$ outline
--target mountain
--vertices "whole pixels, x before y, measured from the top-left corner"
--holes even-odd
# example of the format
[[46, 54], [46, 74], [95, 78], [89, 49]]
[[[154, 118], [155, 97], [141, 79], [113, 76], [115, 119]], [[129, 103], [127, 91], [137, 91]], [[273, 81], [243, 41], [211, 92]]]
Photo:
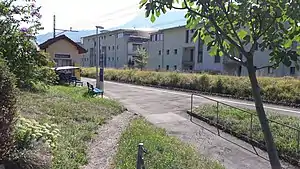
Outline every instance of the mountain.
[[[131, 28], [148, 28], [163, 29], [177, 26], [184, 25], [186, 22], [186, 18], [185, 20], [184, 16], [186, 12], [184, 11], [170, 11], [165, 14], [161, 14], [161, 16], [160, 17], [156, 19], [154, 23], [151, 22], [149, 18], [145, 18], [144, 13], [142, 13], [138, 15], [130, 21], [124, 24], [114, 28], [110, 28], [106, 30], [108, 30]], [[85, 36], [89, 36], [90, 35], [95, 34], [95, 30], [81, 30], [78, 32], [69, 32], [63, 33], [67, 36], [73, 40], [77, 42], [80, 41], [80, 38]], [[48, 32], [50, 33], [42, 34], [37, 36], [37, 40], [38, 44], [42, 43], [48, 39], [53, 37], [53, 32]]]

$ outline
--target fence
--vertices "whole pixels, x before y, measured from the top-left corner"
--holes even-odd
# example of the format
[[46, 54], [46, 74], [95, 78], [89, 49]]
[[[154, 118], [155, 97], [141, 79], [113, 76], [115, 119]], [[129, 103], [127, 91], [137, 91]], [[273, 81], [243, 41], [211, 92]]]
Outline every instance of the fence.
[[136, 169], [145, 169], [145, 167], [143, 155], [145, 153], [147, 153], [147, 150], [144, 148], [143, 143], [139, 143], [138, 146], [137, 161], [137, 165]]
[[[220, 130], [224, 131], [233, 135], [251, 144], [264, 150], [266, 150], [263, 134], [260, 125], [257, 114], [254, 112], [221, 102], [217, 100], [198, 94], [191, 94], [190, 116], [190, 120], [195, 117], [208, 123], [216, 127], [217, 129], [217, 133], [220, 137]], [[280, 157], [286, 160], [295, 165], [299, 166], [300, 148], [300, 130], [298, 127], [300, 125], [299, 120], [295, 116], [296, 121], [291, 121], [292, 117], [286, 117], [278, 115], [271, 115], [273, 116], [268, 116], [268, 120]], [[209, 104], [211, 107], [209, 112], [201, 109], [194, 106], [195, 102], [195, 97], [203, 98], [213, 102], [213, 105]], [[277, 121], [279, 120], [288, 123], [295, 123], [299, 125], [295, 127]], [[231, 115], [227, 115], [231, 112]]]

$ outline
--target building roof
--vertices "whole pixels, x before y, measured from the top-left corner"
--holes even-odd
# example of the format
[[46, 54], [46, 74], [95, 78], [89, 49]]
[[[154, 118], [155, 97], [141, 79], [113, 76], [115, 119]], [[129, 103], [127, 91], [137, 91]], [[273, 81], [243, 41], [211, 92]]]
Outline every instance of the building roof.
[[178, 26], [172, 27], [160, 29], [155, 32], [150, 33], [150, 35], [162, 32], [168, 30], [179, 28], [182, 28], [186, 26], [184, 25], [180, 25]]
[[39, 45], [40, 49], [44, 50], [45, 49], [47, 48], [54, 43], [60, 40], [65, 40], [67, 41], [77, 48], [79, 54], [85, 53], [88, 51], [85, 49], [80, 45], [69, 38], [65, 35], [61, 35], [59, 36], [58, 36], [54, 38], [49, 39], [43, 43]]
[[[152, 33], [150, 32], [154, 32], [158, 29], [150, 28], [120, 28], [120, 29], [104, 30], [100, 30], [98, 35], [110, 33], [121, 32], [129, 32], [133, 31], [140, 32], [147, 32]], [[82, 37], [80, 38], [85, 38], [97, 36], [97, 34], [93, 34], [91, 35], [90, 35]]]

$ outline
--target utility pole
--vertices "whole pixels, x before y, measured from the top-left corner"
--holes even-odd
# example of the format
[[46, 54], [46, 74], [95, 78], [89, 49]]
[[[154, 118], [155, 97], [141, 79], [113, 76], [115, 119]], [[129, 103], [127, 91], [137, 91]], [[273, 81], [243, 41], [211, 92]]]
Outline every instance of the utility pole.
[[[57, 37], [56, 36], [61, 34], [65, 32], [79, 32], [76, 30], [72, 30], [72, 28], [71, 26], [69, 30], [63, 29], [58, 29], [56, 27], [56, 17], [57, 16], [53, 15], [53, 38]], [[60, 34], [56, 34], [56, 32], [57, 30], [62, 32], [58, 33]]]

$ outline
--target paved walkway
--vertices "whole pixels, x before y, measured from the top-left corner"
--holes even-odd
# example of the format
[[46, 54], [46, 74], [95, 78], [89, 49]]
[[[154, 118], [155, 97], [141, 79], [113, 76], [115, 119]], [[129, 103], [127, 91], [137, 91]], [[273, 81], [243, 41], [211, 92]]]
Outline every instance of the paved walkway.
[[[216, 129], [200, 121], [191, 122], [188, 118], [185, 112], [190, 106], [190, 97], [186, 95], [177, 94], [181, 92], [172, 92], [150, 88], [111, 82], [107, 82], [105, 85], [105, 94], [118, 100], [127, 107], [130, 111], [138, 113], [144, 116], [149, 121], [157, 126], [165, 129], [171, 135], [173, 135], [179, 138], [183, 141], [192, 144], [202, 154], [219, 161], [228, 169], [266, 169], [270, 168], [269, 161], [255, 155], [252, 146], [225, 133], [221, 133], [221, 137], [215, 134], [216, 133]], [[196, 104], [202, 104], [210, 101], [203, 99], [195, 100]], [[266, 158], [267, 157], [265, 152], [256, 149], [261, 156]], [[89, 79], [83, 78], [84, 81], [88, 81], [91, 83], [95, 83], [95, 79]], [[286, 168], [294, 168], [285, 164], [284, 164]], [[251, 151], [249, 151], [237, 145], [245, 147]]]

